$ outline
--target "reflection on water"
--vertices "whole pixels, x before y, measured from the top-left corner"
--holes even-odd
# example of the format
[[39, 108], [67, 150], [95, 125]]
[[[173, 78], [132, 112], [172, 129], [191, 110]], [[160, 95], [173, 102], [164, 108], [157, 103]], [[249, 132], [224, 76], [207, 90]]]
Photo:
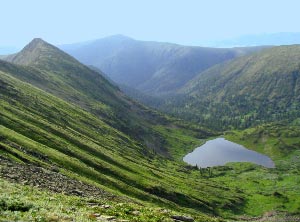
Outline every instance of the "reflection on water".
[[231, 142], [222, 138], [218, 138], [213, 140], [208, 141], [203, 145], [197, 148], [191, 153], [187, 154], [183, 159], [187, 164], [196, 165], [200, 167], [208, 167], [215, 166], [224, 165], [229, 162], [250, 162], [270, 168], [274, 168], [275, 166], [273, 161], [267, 156], [245, 148], [241, 145]]

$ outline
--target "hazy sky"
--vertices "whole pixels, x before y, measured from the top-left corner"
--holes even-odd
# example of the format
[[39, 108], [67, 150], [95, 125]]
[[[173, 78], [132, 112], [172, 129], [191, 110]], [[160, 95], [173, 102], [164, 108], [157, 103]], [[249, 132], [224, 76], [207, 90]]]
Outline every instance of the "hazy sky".
[[283, 32], [300, 32], [300, 12], [300, 0], [294, 0], [146, 0], [38, 0], [0, 0], [1, 5], [0, 12], [1, 25], [0, 46], [14, 46], [21, 47], [35, 37], [40, 37], [53, 44], [71, 43], [94, 39], [116, 34], [121, 34], [142, 40], [166, 41], [190, 45], [198, 45], [205, 41], [226, 39], [248, 34]]

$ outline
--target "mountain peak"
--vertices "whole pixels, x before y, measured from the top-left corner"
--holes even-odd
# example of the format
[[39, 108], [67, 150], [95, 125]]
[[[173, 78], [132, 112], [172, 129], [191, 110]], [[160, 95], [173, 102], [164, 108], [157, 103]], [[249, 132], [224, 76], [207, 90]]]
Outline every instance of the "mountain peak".
[[29, 43], [35, 43], [33, 42], [37, 43], [42, 42], [43, 43], [47, 43], [41, 38], [35, 38]]
[[27, 53], [25, 54], [29, 53], [33, 53], [38, 49], [50, 47], [54, 47], [42, 39], [40, 38], [34, 38], [31, 42], [26, 45], [18, 54]]
[[49, 44], [41, 38], [35, 38], [26, 46], [37, 46], [41, 44]]
[[107, 38], [123, 39], [133, 39], [129, 37], [121, 34], [116, 34], [114, 35], [108, 36]]
[[10, 62], [21, 65], [44, 65], [45, 61], [47, 63], [51, 63], [51, 61], [55, 60], [56, 62], [66, 60], [74, 62], [76, 61], [74, 58], [68, 55], [64, 52], [40, 38], [34, 38], [30, 43], [25, 46], [22, 50], [10, 59], [9, 60]]
[[100, 39], [96, 40], [96, 42], [102, 41], [117, 42], [131, 41], [135, 40], [133, 38], [120, 34], [115, 34], [117, 35], [113, 35]]

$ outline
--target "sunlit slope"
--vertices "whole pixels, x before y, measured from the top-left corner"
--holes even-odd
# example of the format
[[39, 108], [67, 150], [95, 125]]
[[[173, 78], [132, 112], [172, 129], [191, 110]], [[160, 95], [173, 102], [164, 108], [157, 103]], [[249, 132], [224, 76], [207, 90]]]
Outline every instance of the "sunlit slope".
[[[170, 156], [168, 150], [164, 147], [165, 141], [153, 127], [157, 124], [173, 125], [173, 121], [168, 118], [133, 101], [127, 97], [114, 85], [109, 82], [99, 73], [83, 65], [73, 58], [55, 47], [40, 39], [35, 39], [30, 43], [19, 53], [9, 59], [11, 62], [18, 65], [18, 67], [3, 63], [1, 69], [8, 72], [15, 77], [29, 83], [62, 99], [76, 105], [100, 118], [109, 125], [119, 130], [134, 139], [138, 140], [143, 146], [149, 150], [153, 150], [158, 153], [166, 156]], [[205, 130], [196, 129], [204, 135], [210, 133]]]
[[[94, 114], [84, 109], [77, 104], [66, 101], [41, 89], [16, 78], [28, 77], [36, 75], [37, 70], [1, 62], [0, 81], [0, 114], [0, 135], [1, 155], [20, 162], [30, 162], [50, 169], [54, 167], [65, 174], [96, 185], [113, 192], [133, 197], [144, 202], [173, 208], [184, 207], [187, 211], [192, 210], [209, 213], [220, 213], [227, 202], [237, 207], [243, 202], [242, 194], [238, 194], [235, 189], [232, 190], [221, 184], [216, 185], [205, 179], [190, 178], [183, 164], [172, 162], [162, 157], [157, 156], [155, 150], [149, 149], [136, 140], [110, 125]], [[166, 148], [172, 148], [172, 143], [176, 146], [190, 146], [195, 144], [196, 138], [186, 136], [183, 129], [169, 128], [163, 125], [158, 124], [153, 127], [161, 138], [164, 138]], [[225, 193], [224, 190], [231, 190]]]

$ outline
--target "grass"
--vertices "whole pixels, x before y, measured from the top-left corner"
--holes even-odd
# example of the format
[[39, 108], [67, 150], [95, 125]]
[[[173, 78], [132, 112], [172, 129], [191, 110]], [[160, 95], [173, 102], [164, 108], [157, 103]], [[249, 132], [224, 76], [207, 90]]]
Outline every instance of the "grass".
[[159, 125], [154, 128], [160, 133], [160, 134], [166, 138], [166, 147], [169, 151], [172, 157], [179, 161], [181, 161], [183, 157], [184, 156], [189, 152], [191, 152], [195, 147], [199, 146], [204, 143], [204, 139], [198, 139], [194, 131], [190, 130], [172, 127], [167, 127], [160, 125]]
[[[72, 177], [98, 186], [119, 195], [127, 195], [144, 205], [149, 205], [153, 207], [161, 207], [194, 215], [201, 217], [206, 214], [232, 218], [240, 214], [256, 216], [272, 210], [284, 210], [296, 214], [299, 210], [298, 190], [299, 177], [297, 153], [299, 138], [297, 132], [297, 126], [283, 127], [266, 126], [242, 131], [235, 131], [226, 133], [226, 138], [244, 145], [249, 148], [266, 153], [272, 157], [280, 168], [268, 169], [246, 164], [233, 164], [226, 167], [212, 168], [212, 173], [200, 173], [197, 169], [190, 167], [179, 161], [183, 155], [203, 141], [196, 139], [195, 130], [186, 131], [180, 128], [172, 126], [168, 127], [158, 124], [153, 127], [165, 141], [165, 145], [175, 161], [161, 157], [150, 150], [145, 155], [145, 151], [140, 144], [123, 133], [113, 128], [93, 115], [79, 108], [9, 76], [2, 73], [1, 78], [10, 88], [1, 94], [1, 119], [0, 136], [1, 154], [20, 162], [29, 162], [46, 167], [57, 165], [60, 171]], [[289, 155], [282, 148], [282, 141], [296, 153]], [[15, 94], [14, 98], [8, 94]]]
[[[228, 164], [227, 166], [200, 170], [184, 164], [181, 160], [184, 155], [216, 133], [172, 119], [126, 99], [120, 92], [100, 77], [92, 78], [97, 75], [64, 54], [61, 57], [64, 62], [60, 63], [56, 59], [48, 63], [46, 57], [35, 67], [24, 67], [0, 62], [0, 138], [0, 155], [23, 164], [28, 163], [51, 169], [54, 165], [59, 172], [103, 189], [117, 195], [130, 197], [133, 202], [121, 203], [105, 200], [93, 200], [50, 193], [46, 191], [39, 191], [35, 188], [12, 184], [0, 179], [1, 191], [0, 198], [1, 217], [8, 220], [69, 221], [74, 218], [84, 221], [96, 220], [98, 214], [104, 214], [135, 221], [170, 221], [171, 213], [189, 214], [201, 221], [215, 221], [214, 217], [234, 218], [238, 215], [258, 216], [268, 211], [285, 211], [291, 213], [299, 213], [299, 204], [300, 132], [299, 125], [276, 124], [264, 125], [241, 131], [232, 131], [225, 134], [225, 138], [244, 145], [248, 148], [267, 154], [275, 161], [276, 169], [267, 169], [247, 163]], [[88, 201], [112, 205], [108, 208], [94, 207], [87, 206]], [[50, 48], [51, 56], [57, 53], [56, 48]], [[97, 83], [105, 85], [97, 92]], [[171, 210], [170, 212], [160, 208]]]
[[[166, 209], [153, 206], [147, 206], [132, 202], [116, 201], [103, 198], [103, 199], [82, 198], [74, 196], [69, 196], [62, 194], [55, 194], [50, 192], [27, 186], [12, 184], [0, 178], [0, 188], [2, 192], [0, 194], [0, 220], [9, 221], [37, 221], [41, 222], [70, 221], [95, 221], [102, 216], [112, 216], [119, 221], [123, 220], [144, 222], [173, 221], [171, 218], [172, 215], [182, 215], [182, 212], [168, 210]], [[198, 221], [219, 221], [217, 218], [209, 217], [202, 215], [196, 215], [194, 218]]]
[[[20, 81], [4, 72], [0, 72], [1, 82], [0, 93], [0, 139], [1, 155], [22, 162], [30, 163], [49, 168], [54, 165], [62, 172], [70, 176], [98, 186], [119, 195], [126, 195], [142, 203], [150, 203], [155, 206], [176, 210], [180, 209], [184, 212], [200, 215], [204, 213], [217, 216], [217, 212], [222, 212], [223, 202], [233, 202], [240, 197], [235, 191], [224, 192], [223, 184], [216, 185], [212, 182], [190, 175], [189, 170], [184, 163], [171, 160], [158, 154], [153, 150], [146, 147], [136, 140], [103, 121], [95, 115], [75, 105], [58, 98], [27, 83]], [[164, 142], [165, 149], [175, 158], [179, 158], [184, 152], [178, 152], [182, 146], [190, 149], [200, 141], [196, 139], [202, 131], [196, 135], [195, 129], [184, 131], [178, 123], [168, 127], [162, 123], [150, 125], [151, 131], [156, 133], [156, 137]]]
[[236, 131], [225, 133], [225, 138], [243, 145], [248, 148], [267, 155], [271, 157], [275, 163], [276, 168], [270, 169], [245, 163], [237, 163], [227, 164], [227, 172], [214, 168], [215, 174], [224, 174], [214, 178], [215, 181], [224, 183], [232, 187], [236, 187], [246, 193], [247, 204], [242, 209], [240, 213], [256, 216], [261, 215], [265, 212], [272, 211], [282, 211], [299, 214], [300, 212], [300, 190], [299, 186], [300, 180], [300, 173], [299, 169], [300, 163], [300, 152], [299, 148], [300, 136], [299, 138], [300, 128], [298, 125], [275, 124], [267, 124], [241, 131]]

